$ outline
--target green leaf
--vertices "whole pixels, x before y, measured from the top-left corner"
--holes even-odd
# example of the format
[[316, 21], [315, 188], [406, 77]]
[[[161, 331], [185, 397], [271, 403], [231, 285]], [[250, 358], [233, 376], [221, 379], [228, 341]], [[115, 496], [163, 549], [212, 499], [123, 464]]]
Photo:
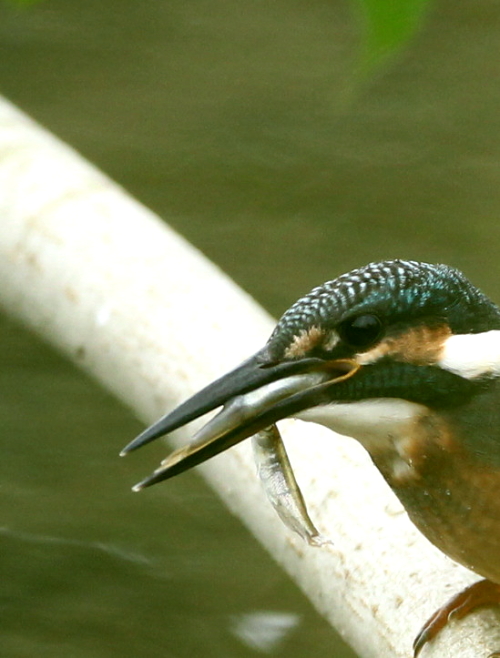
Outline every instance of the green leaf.
[[363, 45], [362, 66], [365, 70], [376, 68], [389, 57], [408, 44], [411, 39], [419, 30], [422, 25], [427, 7], [431, 0], [357, 0], [363, 14], [365, 26], [365, 36]]

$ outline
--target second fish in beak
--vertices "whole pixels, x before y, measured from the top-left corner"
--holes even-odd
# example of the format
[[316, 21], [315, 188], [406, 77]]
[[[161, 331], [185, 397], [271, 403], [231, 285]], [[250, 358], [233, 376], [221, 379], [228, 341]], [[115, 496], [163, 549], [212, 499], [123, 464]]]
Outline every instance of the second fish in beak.
[[164, 460], [157, 470], [134, 487], [137, 491], [179, 474], [205, 461], [284, 418], [292, 417], [309, 408], [316, 406], [331, 396], [324, 396], [333, 387], [350, 378], [360, 367], [354, 360], [346, 359], [327, 360], [320, 358], [303, 358], [283, 360], [277, 363], [272, 361], [266, 347], [237, 368], [206, 387], [142, 433], [122, 451], [123, 455], [175, 430], [221, 406], [221, 411], [201, 428], [188, 445], [174, 452]]

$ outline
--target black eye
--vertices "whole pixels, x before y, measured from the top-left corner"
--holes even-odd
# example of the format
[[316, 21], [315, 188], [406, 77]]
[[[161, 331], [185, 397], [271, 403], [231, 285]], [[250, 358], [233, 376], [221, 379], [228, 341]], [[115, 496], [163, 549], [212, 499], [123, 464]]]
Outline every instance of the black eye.
[[343, 322], [339, 328], [339, 333], [342, 339], [352, 347], [361, 348], [365, 348], [376, 342], [382, 333], [382, 324], [380, 320], [377, 316], [370, 314], [364, 314], [349, 319]]

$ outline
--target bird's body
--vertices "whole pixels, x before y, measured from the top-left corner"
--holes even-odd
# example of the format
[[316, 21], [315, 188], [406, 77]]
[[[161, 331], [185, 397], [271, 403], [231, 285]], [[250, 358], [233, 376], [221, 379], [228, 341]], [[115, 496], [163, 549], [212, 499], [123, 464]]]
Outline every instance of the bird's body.
[[[465, 406], [461, 413], [441, 413], [428, 420], [432, 428], [425, 439], [427, 446], [419, 450], [419, 475], [414, 481], [402, 486], [389, 482], [408, 512], [411, 519], [428, 539], [450, 557], [484, 577], [500, 584], [500, 554], [499, 550], [500, 534], [500, 463], [493, 460], [492, 456], [499, 446], [500, 412], [500, 387], [495, 383], [489, 391]], [[483, 422], [476, 417], [484, 404]], [[487, 445], [491, 442], [496, 442], [491, 451]], [[479, 451], [481, 443], [485, 451]]]
[[[266, 346], [244, 364], [199, 393], [143, 433], [123, 451], [128, 452], [221, 405], [223, 410], [203, 427], [190, 445], [172, 454], [153, 475], [138, 485], [139, 489], [172, 476], [291, 416], [317, 422], [360, 441], [421, 532], [445, 553], [490, 581], [486, 588], [478, 586], [481, 595], [459, 608], [465, 611], [500, 596], [500, 382], [500, 310], [459, 272], [447, 266], [396, 260], [370, 264], [318, 287], [293, 305], [279, 321]], [[449, 613], [463, 604], [463, 597], [433, 618], [416, 640], [415, 653], [445, 625]]]
[[[487, 578], [500, 582], [500, 554], [499, 550], [500, 532], [500, 477], [499, 468], [480, 456], [473, 455], [463, 446], [453, 421], [441, 413], [435, 414], [415, 405], [413, 418], [406, 409], [399, 409], [397, 404], [377, 410], [378, 403], [369, 404], [360, 412], [374, 419], [378, 410], [394, 420], [399, 411], [402, 423], [398, 423], [401, 434], [394, 434], [394, 422], [383, 437], [374, 431], [362, 444], [369, 447], [372, 460], [402, 503], [413, 522], [428, 539], [450, 557]], [[499, 403], [492, 415], [500, 424], [500, 400], [495, 386], [495, 399]], [[342, 423], [335, 423], [335, 430], [350, 435], [351, 430]], [[381, 450], [377, 449], [382, 443], [386, 445]], [[324, 418], [322, 424], [330, 424]], [[372, 447], [379, 440], [376, 448]]]

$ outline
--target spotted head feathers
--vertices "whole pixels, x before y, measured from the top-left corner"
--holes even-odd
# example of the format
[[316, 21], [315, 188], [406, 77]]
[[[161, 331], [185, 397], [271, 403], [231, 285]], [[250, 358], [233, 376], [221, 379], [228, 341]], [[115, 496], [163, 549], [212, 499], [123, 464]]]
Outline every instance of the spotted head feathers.
[[431, 264], [397, 259], [373, 263], [347, 273], [316, 288], [292, 305], [280, 319], [267, 345], [267, 351], [271, 360], [300, 357], [317, 347], [327, 351], [335, 346], [337, 333], [346, 321], [369, 315], [379, 319], [382, 324], [390, 317], [391, 328], [397, 332], [419, 324], [447, 326], [452, 334], [479, 333], [493, 328], [500, 329], [500, 310], [459, 271], [443, 264]]

